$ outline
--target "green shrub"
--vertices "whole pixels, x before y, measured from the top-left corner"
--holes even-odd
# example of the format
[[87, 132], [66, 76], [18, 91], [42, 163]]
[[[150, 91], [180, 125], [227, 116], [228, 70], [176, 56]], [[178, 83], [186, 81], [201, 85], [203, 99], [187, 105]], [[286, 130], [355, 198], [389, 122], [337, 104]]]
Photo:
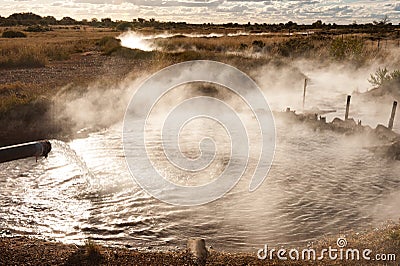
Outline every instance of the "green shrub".
[[5, 38], [25, 38], [28, 36], [24, 33], [19, 31], [15, 31], [9, 30], [10, 31], [5, 31], [2, 33], [2, 37]]
[[379, 67], [376, 71], [375, 73], [370, 75], [370, 79], [368, 81], [374, 86], [378, 86], [378, 87], [385, 84], [389, 82], [396, 81], [400, 81], [400, 70], [395, 70], [391, 72], [385, 67], [386, 68], [381, 68]]
[[53, 30], [49, 27], [43, 27], [39, 25], [34, 25], [32, 26], [28, 26], [25, 30], [25, 31], [30, 32], [43, 32], [49, 31]]
[[360, 38], [349, 38], [347, 39], [339, 38], [334, 40], [333, 41], [331, 45], [330, 52], [330, 53], [332, 57], [338, 60], [351, 59], [361, 59], [364, 51], [364, 43], [362, 39]]

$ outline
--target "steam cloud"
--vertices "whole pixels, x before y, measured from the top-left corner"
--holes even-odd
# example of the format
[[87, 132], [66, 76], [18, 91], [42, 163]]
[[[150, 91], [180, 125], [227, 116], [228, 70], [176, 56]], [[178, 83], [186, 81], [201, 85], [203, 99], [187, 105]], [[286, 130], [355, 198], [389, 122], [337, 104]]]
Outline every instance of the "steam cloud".
[[[392, 97], [387, 97], [368, 99], [354, 93], [357, 92], [364, 92], [372, 88], [368, 81], [369, 76], [379, 67], [385, 66], [381, 61], [375, 60], [358, 68], [349, 64], [331, 62], [325, 63], [304, 59], [300, 59], [277, 64], [272, 62], [254, 69], [249, 73], [256, 81], [265, 95], [270, 106], [273, 111], [283, 111], [287, 106], [301, 112], [303, 87], [305, 77], [310, 81], [307, 88], [306, 109], [316, 107], [322, 109], [337, 109], [336, 113], [327, 115], [327, 120], [331, 121], [335, 117], [344, 117], [346, 94], [353, 94], [349, 117], [362, 120], [364, 124], [374, 127], [378, 124], [387, 125], [391, 109]], [[72, 120], [75, 132], [87, 128], [106, 128], [121, 124], [128, 102], [135, 90], [148, 73], [136, 78], [127, 78], [119, 83], [106, 86], [100, 81], [79, 90], [72, 89], [66, 87], [57, 96], [56, 103], [59, 121]], [[121, 41], [124, 46], [145, 50], [157, 49], [153, 41], [157, 38], [168, 38], [174, 35], [153, 35], [145, 36], [130, 31], [120, 36]], [[194, 96], [199, 94], [195, 87], [180, 90], [178, 94], [163, 98], [161, 104], [157, 107], [160, 113], [167, 111], [169, 106], [175, 101]], [[196, 88], [203, 93], [222, 99], [230, 101], [231, 96], [224, 89], [205, 87]], [[350, 139], [346, 137], [343, 141], [343, 146], [349, 145], [350, 141], [356, 147], [363, 145], [361, 138], [357, 137]], [[384, 210], [379, 216], [384, 217], [398, 215], [395, 210]], [[392, 69], [398, 69], [400, 60], [394, 60], [386, 65]], [[395, 131], [400, 132], [400, 121], [397, 116], [394, 127]], [[392, 58], [398, 59], [400, 54], [398, 49], [392, 51]], [[289, 129], [292, 125], [285, 124]], [[240, 111], [240, 106], [234, 106]], [[221, 161], [225, 163], [223, 155]], [[399, 203], [398, 199], [391, 198]], [[199, 128], [204, 127], [200, 123]]]
[[152, 51], [160, 48], [153, 42], [157, 39], [163, 39], [175, 37], [180, 36], [194, 38], [217, 38], [225, 36], [232, 37], [237, 36], [260, 35], [266, 35], [269, 33], [250, 33], [242, 32], [223, 34], [219, 33], [199, 34], [189, 33], [191, 34], [184, 33], [180, 34], [176, 34], [168, 33], [147, 35], [141, 34], [137, 32], [132, 31], [128, 31], [123, 33], [116, 38], [121, 40], [121, 45], [128, 48], [135, 49], [139, 49], [145, 51]]
[[[304, 78], [308, 79], [306, 102], [306, 109], [318, 108], [323, 109], [336, 109], [336, 113], [326, 115], [328, 121], [336, 117], [343, 117], [345, 108], [346, 94], [353, 94], [350, 116], [362, 120], [363, 124], [367, 124], [373, 127], [380, 123], [386, 125], [390, 114], [391, 105], [394, 99], [390, 97], [385, 97], [374, 99], [366, 99], [357, 93], [366, 91], [372, 88], [368, 81], [369, 76], [379, 67], [385, 66], [380, 60], [374, 60], [358, 68], [349, 64], [332, 62], [326, 63], [303, 59], [298, 59], [277, 64], [272, 62], [254, 69], [249, 73], [256, 81], [265, 94], [270, 106], [273, 111], [283, 111], [287, 106], [295, 110], [301, 111]], [[56, 98], [57, 112], [61, 121], [68, 119], [73, 121], [76, 129], [91, 127], [107, 127], [121, 122], [129, 99], [137, 86], [146, 75], [136, 79], [128, 78], [118, 83], [103, 87], [102, 82], [94, 83], [81, 90], [70, 90], [67, 86]], [[170, 33], [145, 35], [132, 31], [128, 31], [119, 36], [122, 45], [130, 48], [134, 48], [148, 51], [158, 49], [154, 42], [157, 38], [169, 38], [179, 35]], [[248, 35], [250, 33], [238, 32], [224, 35], [219, 33], [201, 34], [178, 34], [188, 37], [214, 37]], [[396, 59], [400, 57], [399, 48], [395, 48], [390, 51], [391, 57]], [[399, 69], [398, 60], [393, 60], [386, 65], [392, 69]], [[400, 123], [395, 122], [394, 129], [399, 131]]]

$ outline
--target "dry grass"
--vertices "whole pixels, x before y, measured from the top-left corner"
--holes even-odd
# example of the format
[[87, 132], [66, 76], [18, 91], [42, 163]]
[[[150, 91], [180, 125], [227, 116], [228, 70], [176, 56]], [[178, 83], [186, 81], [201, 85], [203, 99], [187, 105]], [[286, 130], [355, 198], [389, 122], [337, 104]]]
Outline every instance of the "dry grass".
[[[196, 51], [200, 53], [206, 52], [220, 54], [234, 53], [238, 55], [249, 55], [257, 53], [269, 58], [299, 58], [297, 57], [325, 60], [329, 59], [336, 60], [351, 60], [362, 63], [378, 56], [384, 57], [387, 50], [399, 45], [399, 41], [394, 39], [381, 42], [378, 50], [378, 41], [372, 36], [361, 34], [350, 34], [342, 36], [321, 35], [315, 34], [290, 36], [280, 33], [273, 33], [264, 35], [238, 36], [227, 36], [216, 38], [198, 38], [178, 37], [156, 40], [157, 44], [162, 47], [164, 52], [173, 52]], [[73, 54], [99, 50], [100, 48], [95, 44], [105, 37], [111, 38], [115, 37], [121, 33], [111, 29], [101, 29], [82, 26], [77, 28], [73, 27], [53, 27], [53, 30], [44, 32], [27, 32], [27, 38], [8, 39], [0, 37], [0, 68], [25, 68], [42, 67], [52, 61], [69, 60]], [[129, 52], [119, 50], [118, 53], [113, 53], [117, 50], [114, 43], [102, 51], [109, 55], [129, 56]], [[232, 29], [228, 31], [223, 29], [208, 31], [203, 29], [195, 33], [203, 34], [208, 33], [228, 33], [241, 31], [239, 29]], [[157, 33], [152, 29], [141, 29], [142, 34]], [[20, 27], [13, 27], [6, 30], [24, 30]], [[5, 31], [6, 28], [0, 28], [0, 32]], [[177, 34], [183, 32], [177, 30]]]
[[45, 94], [44, 89], [33, 84], [28, 84], [20, 82], [9, 84], [0, 84], [0, 113], [2, 113], [14, 106], [23, 105], [28, 103], [35, 99], [36, 99], [37, 95], [41, 95]]
[[[12, 69], [13, 68], [29, 68], [42, 67], [48, 64], [49, 61], [55, 61], [68, 60], [74, 54], [97, 50], [96, 43], [100, 38], [110, 35], [115, 37], [118, 33], [111, 30], [97, 30], [85, 27], [78, 30], [74, 29], [55, 29], [51, 31], [43, 32], [33, 32], [27, 33], [27, 38], [18, 38], [14, 39], [0, 38], [0, 68]], [[13, 28], [13, 30], [21, 30], [21, 28]], [[1, 31], [5, 31], [4, 27]]]
[[378, 40], [373, 40], [371, 36], [356, 34], [352, 34], [340, 36], [320, 35], [299, 35], [291, 36], [280, 34], [269, 34], [267, 35], [235, 36], [227, 36], [216, 38], [202, 38], [176, 37], [157, 40], [157, 44], [162, 47], [164, 51], [192, 51], [220, 53], [234, 53], [251, 54], [258, 53], [269, 58], [305, 58], [317, 60], [355, 61], [360, 64], [377, 57], [385, 58], [388, 50], [399, 46], [398, 40], [388, 40], [380, 43], [378, 50]]
[[28, 44], [30, 45], [24, 44], [22, 45], [18, 43], [7, 42], [7, 43], [2, 44], [0, 52], [0, 68], [28, 68], [43, 67], [47, 63], [47, 59], [40, 46], [38, 46], [35, 44]]
[[102, 247], [99, 245], [90, 240], [87, 240], [85, 243], [84, 249], [85, 251], [85, 255], [88, 262], [88, 264], [95, 265], [97, 265], [104, 259], [102, 253]]

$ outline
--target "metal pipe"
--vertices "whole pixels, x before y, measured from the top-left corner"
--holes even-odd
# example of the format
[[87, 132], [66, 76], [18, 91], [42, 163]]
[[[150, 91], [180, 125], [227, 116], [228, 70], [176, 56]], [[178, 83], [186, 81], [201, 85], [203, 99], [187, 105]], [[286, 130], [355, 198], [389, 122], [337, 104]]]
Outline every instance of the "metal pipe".
[[21, 144], [5, 147], [0, 147], [0, 163], [21, 159], [31, 157], [38, 157], [43, 156], [47, 158], [48, 154], [51, 150], [51, 143], [48, 141], [36, 141], [38, 142], [33, 142]]
[[388, 128], [391, 130], [393, 129], [394, 121], [395, 116], [397, 107], [397, 101], [394, 101], [392, 109], [391, 116], [389, 122]]
[[307, 85], [308, 81], [306, 77], [304, 83], [303, 95], [303, 99], [302, 106], [303, 112], [304, 114], [305, 107], [306, 93]]
[[348, 95], [347, 98], [346, 111], [345, 116], [345, 120], [348, 120], [350, 107], [351, 97], [351, 95]]

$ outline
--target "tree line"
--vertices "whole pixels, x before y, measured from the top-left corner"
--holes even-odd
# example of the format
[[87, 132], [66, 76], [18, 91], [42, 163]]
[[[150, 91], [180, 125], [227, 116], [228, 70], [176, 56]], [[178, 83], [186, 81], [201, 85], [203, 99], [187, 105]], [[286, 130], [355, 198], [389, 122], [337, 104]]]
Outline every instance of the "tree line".
[[361, 32], [391, 31], [400, 29], [400, 25], [393, 25], [387, 15], [381, 21], [374, 21], [370, 23], [360, 24], [356, 22], [346, 25], [340, 25], [333, 23], [324, 23], [320, 19], [311, 24], [298, 24], [292, 21], [284, 23], [276, 23], [272, 24], [264, 23], [249, 23], [241, 24], [232, 22], [220, 24], [209, 23], [197, 24], [191, 24], [184, 22], [164, 22], [153, 19], [135, 18], [130, 21], [115, 20], [114, 22], [111, 18], [100, 18], [102, 19], [93, 18], [90, 20], [84, 19], [80, 20], [76, 20], [70, 17], [64, 17], [59, 20], [52, 16], [42, 16], [29, 12], [25, 13], [15, 13], [6, 18], [0, 15], [0, 26], [29, 26], [38, 25], [42, 26], [57, 25], [84, 25], [98, 27], [116, 28], [118, 30], [123, 31], [130, 28], [134, 29], [138, 28], [151, 27], [155, 29], [164, 30], [192, 28], [192, 29], [201, 28], [221, 28], [228, 29], [240, 28], [244, 30], [256, 32], [269, 31], [273, 32], [284, 31], [306, 31], [314, 29], [323, 30], [341, 30]]

